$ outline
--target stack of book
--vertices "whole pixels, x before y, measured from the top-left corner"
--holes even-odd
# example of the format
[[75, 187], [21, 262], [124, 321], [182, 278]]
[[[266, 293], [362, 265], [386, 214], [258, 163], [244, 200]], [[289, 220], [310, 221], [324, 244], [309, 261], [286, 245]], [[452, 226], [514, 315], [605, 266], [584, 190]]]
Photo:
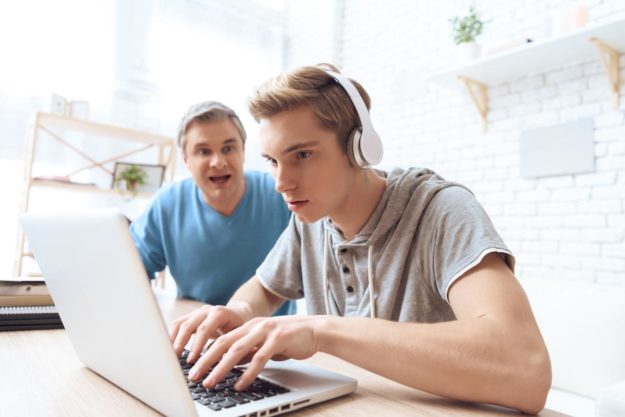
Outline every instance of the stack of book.
[[51, 298], [43, 278], [30, 278], [18, 277], [14, 278], [0, 279], [0, 330], [17, 330], [63, 328], [62, 323]]

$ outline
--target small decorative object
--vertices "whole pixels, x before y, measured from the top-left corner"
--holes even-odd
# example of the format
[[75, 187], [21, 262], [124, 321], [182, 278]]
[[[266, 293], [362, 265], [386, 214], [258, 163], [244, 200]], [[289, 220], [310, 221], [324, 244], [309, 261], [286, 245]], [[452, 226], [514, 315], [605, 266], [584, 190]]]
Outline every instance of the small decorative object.
[[66, 116], [68, 113], [68, 101], [65, 97], [52, 93], [51, 98], [51, 103], [50, 112], [57, 115]]
[[455, 17], [448, 20], [452, 23], [453, 39], [457, 46], [457, 58], [460, 63], [466, 63], [480, 57], [480, 45], [476, 42], [476, 38], [483, 32], [484, 23], [480, 18], [477, 13], [474, 5], [470, 5], [468, 14], [462, 17]]
[[89, 102], [80, 100], [73, 100], [69, 102], [69, 116], [73, 118], [79, 119], [88, 120], [89, 116]]
[[585, 5], [578, 3], [575, 5], [566, 7], [562, 7], [554, 11], [551, 16], [551, 36], [560, 36], [577, 29], [581, 28], [587, 24], [588, 18], [588, 11]]
[[115, 162], [115, 167], [113, 175], [112, 188], [130, 192], [134, 194], [141, 192], [150, 193], [159, 189], [163, 181], [165, 166], [159, 165], [142, 164], [121, 162]]

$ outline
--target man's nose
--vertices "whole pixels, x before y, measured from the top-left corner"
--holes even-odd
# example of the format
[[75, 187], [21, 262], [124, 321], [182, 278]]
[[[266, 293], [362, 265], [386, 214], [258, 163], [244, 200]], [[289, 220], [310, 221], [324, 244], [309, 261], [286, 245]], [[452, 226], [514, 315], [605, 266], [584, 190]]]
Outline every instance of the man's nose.
[[226, 160], [224, 156], [220, 153], [216, 153], [212, 155], [210, 162], [211, 166], [215, 168], [223, 168], [226, 164]]
[[284, 193], [295, 188], [296, 186], [295, 181], [293, 177], [293, 173], [283, 167], [278, 166], [274, 171], [275, 188], [278, 193]]

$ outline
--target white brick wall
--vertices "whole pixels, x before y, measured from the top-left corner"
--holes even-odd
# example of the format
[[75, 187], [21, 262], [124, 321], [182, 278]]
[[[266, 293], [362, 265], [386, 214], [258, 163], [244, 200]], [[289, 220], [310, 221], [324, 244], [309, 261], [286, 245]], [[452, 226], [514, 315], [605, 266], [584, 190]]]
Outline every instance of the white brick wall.
[[[489, 88], [489, 124], [487, 133], [482, 133], [475, 108], [466, 92], [450, 90], [423, 82], [428, 73], [453, 66], [455, 58], [448, 19], [466, 8], [468, 1], [450, 0], [433, 2], [405, 0], [376, 1], [372, 0], [300, 0], [288, 2], [288, 34], [285, 65], [289, 67], [332, 59], [350, 76], [361, 81], [373, 99], [372, 118], [385, 143], [384, 169], [394, 166], [428, 166], [449, 179], [461, 182], [470, 187], [487, 210], [504, 239], [517, 256], [517, 275], [613, 283], [625, 286], [625, 73], [625, 56], [621, 55], [621, 102], [618, 110], [611, 107], [608, 82], [599, 58], [579, 63], [564, 61], [560, 67]], [[583, 116], [594, 119], [596, 172], [537, 179], [524, 179], [519, 177], [519, 141], [522, 130], [575, 121]], [[525, 0], [521, 8], [516, 1], [477, 0], [478, 11], [489, 21], [480, 40], [486, 42], [540, 34], [545, 21], [554, 10], [576, 4], [574, 0]], [[589, 10], [589, 21], [597, 22], [625, 15], [625, 2], [621, 0], [583, 0]], [[329, 46], [330, 38], [338, 42]]]

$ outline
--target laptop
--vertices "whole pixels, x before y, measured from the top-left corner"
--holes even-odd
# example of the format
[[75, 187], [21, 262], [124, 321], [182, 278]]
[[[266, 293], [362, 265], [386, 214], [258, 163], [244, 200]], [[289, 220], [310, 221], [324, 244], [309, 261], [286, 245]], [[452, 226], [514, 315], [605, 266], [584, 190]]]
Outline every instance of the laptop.
[[239, 372], [236, 367], [216, 390], [208, 391], [184, 378], [190, 366], [175, 354], [144, 268], [123, 215], [115, 209], [78, 212], [47, 214], [28, 213], [22, 216], [21, 220], [31, 248], [37, 260], [70, 340], [79, 358], [84, 365], [156, 410], [168, 416], [241, 416], [260, 417], [280, 414], [351, 393], [356, 389], [357, 380], [298, 361], [270, 362], [248, 390], [238, 393], [231, 388]]

